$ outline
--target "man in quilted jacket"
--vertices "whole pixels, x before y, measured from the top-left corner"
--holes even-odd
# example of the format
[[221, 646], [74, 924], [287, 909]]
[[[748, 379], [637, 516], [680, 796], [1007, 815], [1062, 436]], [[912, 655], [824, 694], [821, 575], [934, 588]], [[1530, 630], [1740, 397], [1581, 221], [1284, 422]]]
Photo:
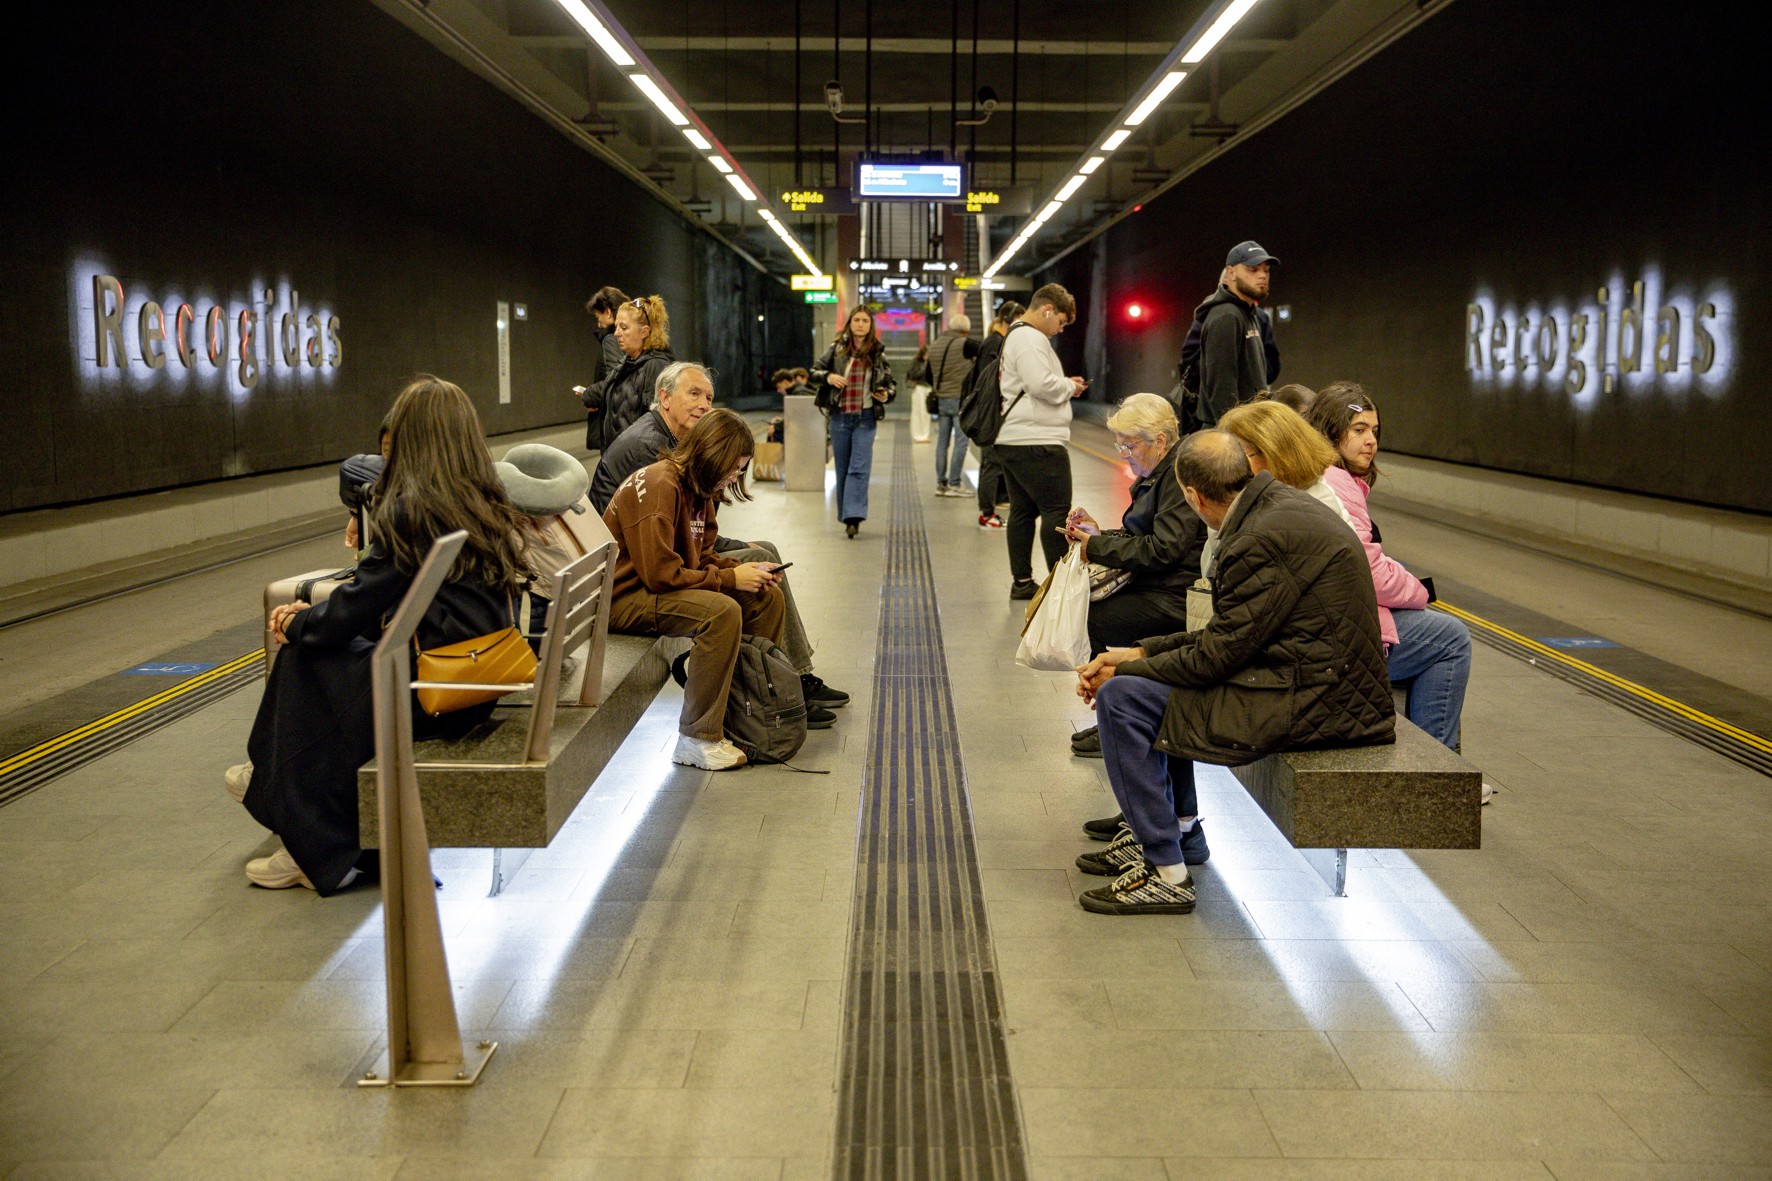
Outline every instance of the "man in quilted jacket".
[[1198, 835], [1193, 760], [1235, 767], [1279, 750], [1394, 742], [1394, 712], [1373, 586], [1361, 545], [1339, 517], [1309, 495], [1251, 471], [1240, 442], [1223, 431], [1193, 433], [1177, 448], [1177, 473], [1190, 507], [1221, 534], [1212, 580], [1213, 620], [1205, 629], [1145, 639], [1135, 648], [1109, 650], [1079, 669], [1079, 692], [1096, 710], [1106, 769], [1126, 822], [1105, 850], [1078, 858], [1084, 872], [1116, 876], [1112, 884], [1081, 895], [1083, 908], [1106, 914], [1187, 913], [1195, 906], [1195, 890], [1183, 858], [1183, 844]]

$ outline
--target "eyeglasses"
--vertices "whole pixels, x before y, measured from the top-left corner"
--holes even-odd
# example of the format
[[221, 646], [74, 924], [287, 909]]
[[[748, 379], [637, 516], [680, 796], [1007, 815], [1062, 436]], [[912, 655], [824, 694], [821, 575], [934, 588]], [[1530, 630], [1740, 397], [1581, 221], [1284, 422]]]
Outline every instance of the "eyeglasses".
[[1122, 457], [1129, 457], [1146, 444], [1142, 441], [1134, 442], [1122, 442], [1116, 441], [1114, 445], [1115, 449]]

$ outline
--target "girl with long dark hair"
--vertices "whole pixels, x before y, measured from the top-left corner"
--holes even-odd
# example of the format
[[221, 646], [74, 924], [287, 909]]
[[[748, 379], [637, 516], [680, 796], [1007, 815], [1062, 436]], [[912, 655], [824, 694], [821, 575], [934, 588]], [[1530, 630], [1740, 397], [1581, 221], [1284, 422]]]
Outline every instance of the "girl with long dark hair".
[[718, 556], [717, 508], [735, 499], [748, 500], [743, 478], [756, 446], [749, 426], [733, 411], [716, 408], [703, 416], [661, 460], [630, 474], [616, 490], [603, 517], [620, 548], [614, 579], [611, 629], [632, 634], [692, 637], [674, 762], [719, 772], [742, 765], [746, 755], [724, 737], [723, 722], [740, 643], [745, 635], [760, 635], [779, 645], [783, 637], [785, 606], [777, 567], [770, 563], [736, 561]]
[[839, 517], [845, 522], [847, 537], [854, 538], [868, 514], [868, 491], [877, 426], [896, 390], [896, 382], [876, 331], [873, 314], [865, 307], [854, 308], [836, 339], [811, 369], [822, 407], [827, 408], [836, 477], [835, 496]]
[[[283, 840], [283, 849], [246, 864], [248, 881], [268, 889], [304, 886], [326, 896], [353, 882], [374, 860], [359, 848], [357, 771], [375, 753], [370, 658], [384, 624], [398, 605], [436, 538], [463, 529], [469, 538], [419, 625], [416, 640], [426, 649], [488, 635], [511, 625], [527, 571], [528, 519], [509, 502], [494, 469], [473, 404], [457, 385], [423, 374], [401, 390], [388, 419], [388, 454], [385, 470], [370, 495], [371, 544], [361, 559], [354, 579], [320, 604], [291, 603], [273, 611], [270, 624], [284, 646], [271, 670], [247, 746], [251, 762], [228, 772], [229, 786], [243, 785], [246, 810]], [[466, 732], [494, 708], [488, 704], [434, 718], [414, 707], [414, 737]]]

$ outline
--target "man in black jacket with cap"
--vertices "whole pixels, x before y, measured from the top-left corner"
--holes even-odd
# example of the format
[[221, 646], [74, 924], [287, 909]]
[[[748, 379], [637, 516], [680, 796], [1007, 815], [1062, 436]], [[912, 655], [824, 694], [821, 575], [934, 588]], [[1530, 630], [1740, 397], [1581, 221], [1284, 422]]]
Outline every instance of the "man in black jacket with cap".
[[1080, 669], [1078, 693], [1095, 705], [1106, 771], [1125, 818], [1120, 833], [1104, 850], [1077, 858], [1083, 872], [1117, 876], [1111, 885], [1086, 892], [1078, 900], [1085, 909], [1105, 914], [1187, 913], [1195, 907], [1194, 887], [1186, 866], [1189, 842], [1200, 844], [1192, 761], [1239, 766], [1280, 750], [1386, 743], [1395, 741], [1394, 709], [1372, 578], [1362, 546], [1340, 518], [1313, 497], [1251, 470], [1240, 442], [1224, 431], [1191, 434], [1179, 445], [1178, 474], [1190, 507], [1221, 535], [1211, 578], [1214, 617], [1205, 629], [1145, 639], [1135, 648], [1110, 649]]
[[1218, 291], [1197, 307], [1194, 318], [1200, 326], [1199, 382], [1195, 416], [1202, 426], [1213, 426], [1226, 410], [1268, 388], [1270, 378], [1257, 306], [1268, 297], [1272, 266], [1279, 261], [1253, 240], [1236, 245], [1226, 258], [1226, 276]]

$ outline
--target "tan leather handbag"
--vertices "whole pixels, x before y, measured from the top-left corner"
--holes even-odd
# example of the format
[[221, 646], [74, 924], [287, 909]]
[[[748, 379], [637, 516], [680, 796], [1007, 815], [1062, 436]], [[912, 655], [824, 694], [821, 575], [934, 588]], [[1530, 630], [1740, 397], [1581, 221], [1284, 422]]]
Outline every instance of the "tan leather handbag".
[[532, 686], [538, 665], [534, 652], [518, 627], [514, 625], [491, 634], [427, 650], [417, 649], [417, 683], [433, 683], [431, 687], [421, 684], [415, 689], [420, 707], [433, 716], [465, 709]]

